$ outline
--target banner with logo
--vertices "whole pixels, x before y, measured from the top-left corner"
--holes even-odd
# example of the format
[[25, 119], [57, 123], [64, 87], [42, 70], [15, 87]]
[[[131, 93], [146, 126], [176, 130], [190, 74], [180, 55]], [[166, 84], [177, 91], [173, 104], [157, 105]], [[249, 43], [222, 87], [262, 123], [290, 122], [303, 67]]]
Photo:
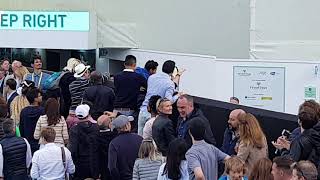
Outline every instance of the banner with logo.
[[264, 67], [242, 66], [233, 66], [233, 95], [240, 100], [240, 104], [248, 106], [260, 108], [274, 111], [283, 112], [285, 111], [285, 67]]

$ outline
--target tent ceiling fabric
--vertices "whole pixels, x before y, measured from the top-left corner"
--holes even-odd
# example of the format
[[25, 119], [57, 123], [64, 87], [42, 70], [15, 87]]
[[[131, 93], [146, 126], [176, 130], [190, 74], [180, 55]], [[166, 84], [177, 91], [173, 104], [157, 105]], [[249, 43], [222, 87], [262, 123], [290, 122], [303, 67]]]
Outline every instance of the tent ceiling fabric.
[[131, 23], [109, 22], [105, 21], [101, 18], [97, 16], [97, 27], [98, 25], [97, 32], [97, 48], [138, 48], [138, 45], [135, 39], [136, 25], [135, 23]]
[[279, 59], [298, 60], [319, 60], [320, 56], [320, 38], [319, 12], [320, 0], [311, 0], [306, 3], [305, 1], [297, 0], [250, 0], [251, 17], [250, 34], [250, 57], [254, 59], [273, 59], [275, 60]]

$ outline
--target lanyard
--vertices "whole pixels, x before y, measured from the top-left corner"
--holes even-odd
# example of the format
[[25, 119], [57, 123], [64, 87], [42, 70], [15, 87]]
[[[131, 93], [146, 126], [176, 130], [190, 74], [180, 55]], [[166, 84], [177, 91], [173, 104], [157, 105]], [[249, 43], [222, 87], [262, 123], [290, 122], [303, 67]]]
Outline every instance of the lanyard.
[[[41, 71], [40, 76], [37, 87], [40, 88], [40, 86], [42, 78], [43, 73]], [[34, 83], [34, 73], [32, 73], [32, 80]]]

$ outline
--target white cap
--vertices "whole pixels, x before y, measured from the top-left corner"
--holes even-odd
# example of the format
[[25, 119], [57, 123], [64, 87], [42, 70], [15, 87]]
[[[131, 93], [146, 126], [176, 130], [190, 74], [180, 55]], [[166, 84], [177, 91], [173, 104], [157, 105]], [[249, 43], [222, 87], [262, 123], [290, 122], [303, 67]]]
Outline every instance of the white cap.
[[78, 105], [75, 111], [76, 116], [80, 119], [84, 119], [85, 118], [89, 115], [90, 107], [86, 104], [80, 104], [82, 105]]

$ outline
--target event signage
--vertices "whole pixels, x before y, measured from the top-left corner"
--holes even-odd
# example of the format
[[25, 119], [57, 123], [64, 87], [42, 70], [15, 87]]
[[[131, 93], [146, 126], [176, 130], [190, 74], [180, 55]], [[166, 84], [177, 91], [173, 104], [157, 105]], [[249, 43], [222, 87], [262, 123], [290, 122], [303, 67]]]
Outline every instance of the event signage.
[[90, 27], [89, 18], [89, 12], [69, 12], [51, 11], [53, 12], [45, 11], [0, 11], [0, 30], [29, 30], [36, 31], [40, 30], [55, 31], [89, 31], [89, 25]]
[[317, 98], [317, 87], [315, 86], [305, 86], [304, 89], [304, 96], [305, 100], [316, 100]]
[[259, 108], [281, 112], [285, 111], [285, 67], [261, 67], [239, 66], [233, 66], [233, 93], [235, 97], [239, 98], [240, 104]]

